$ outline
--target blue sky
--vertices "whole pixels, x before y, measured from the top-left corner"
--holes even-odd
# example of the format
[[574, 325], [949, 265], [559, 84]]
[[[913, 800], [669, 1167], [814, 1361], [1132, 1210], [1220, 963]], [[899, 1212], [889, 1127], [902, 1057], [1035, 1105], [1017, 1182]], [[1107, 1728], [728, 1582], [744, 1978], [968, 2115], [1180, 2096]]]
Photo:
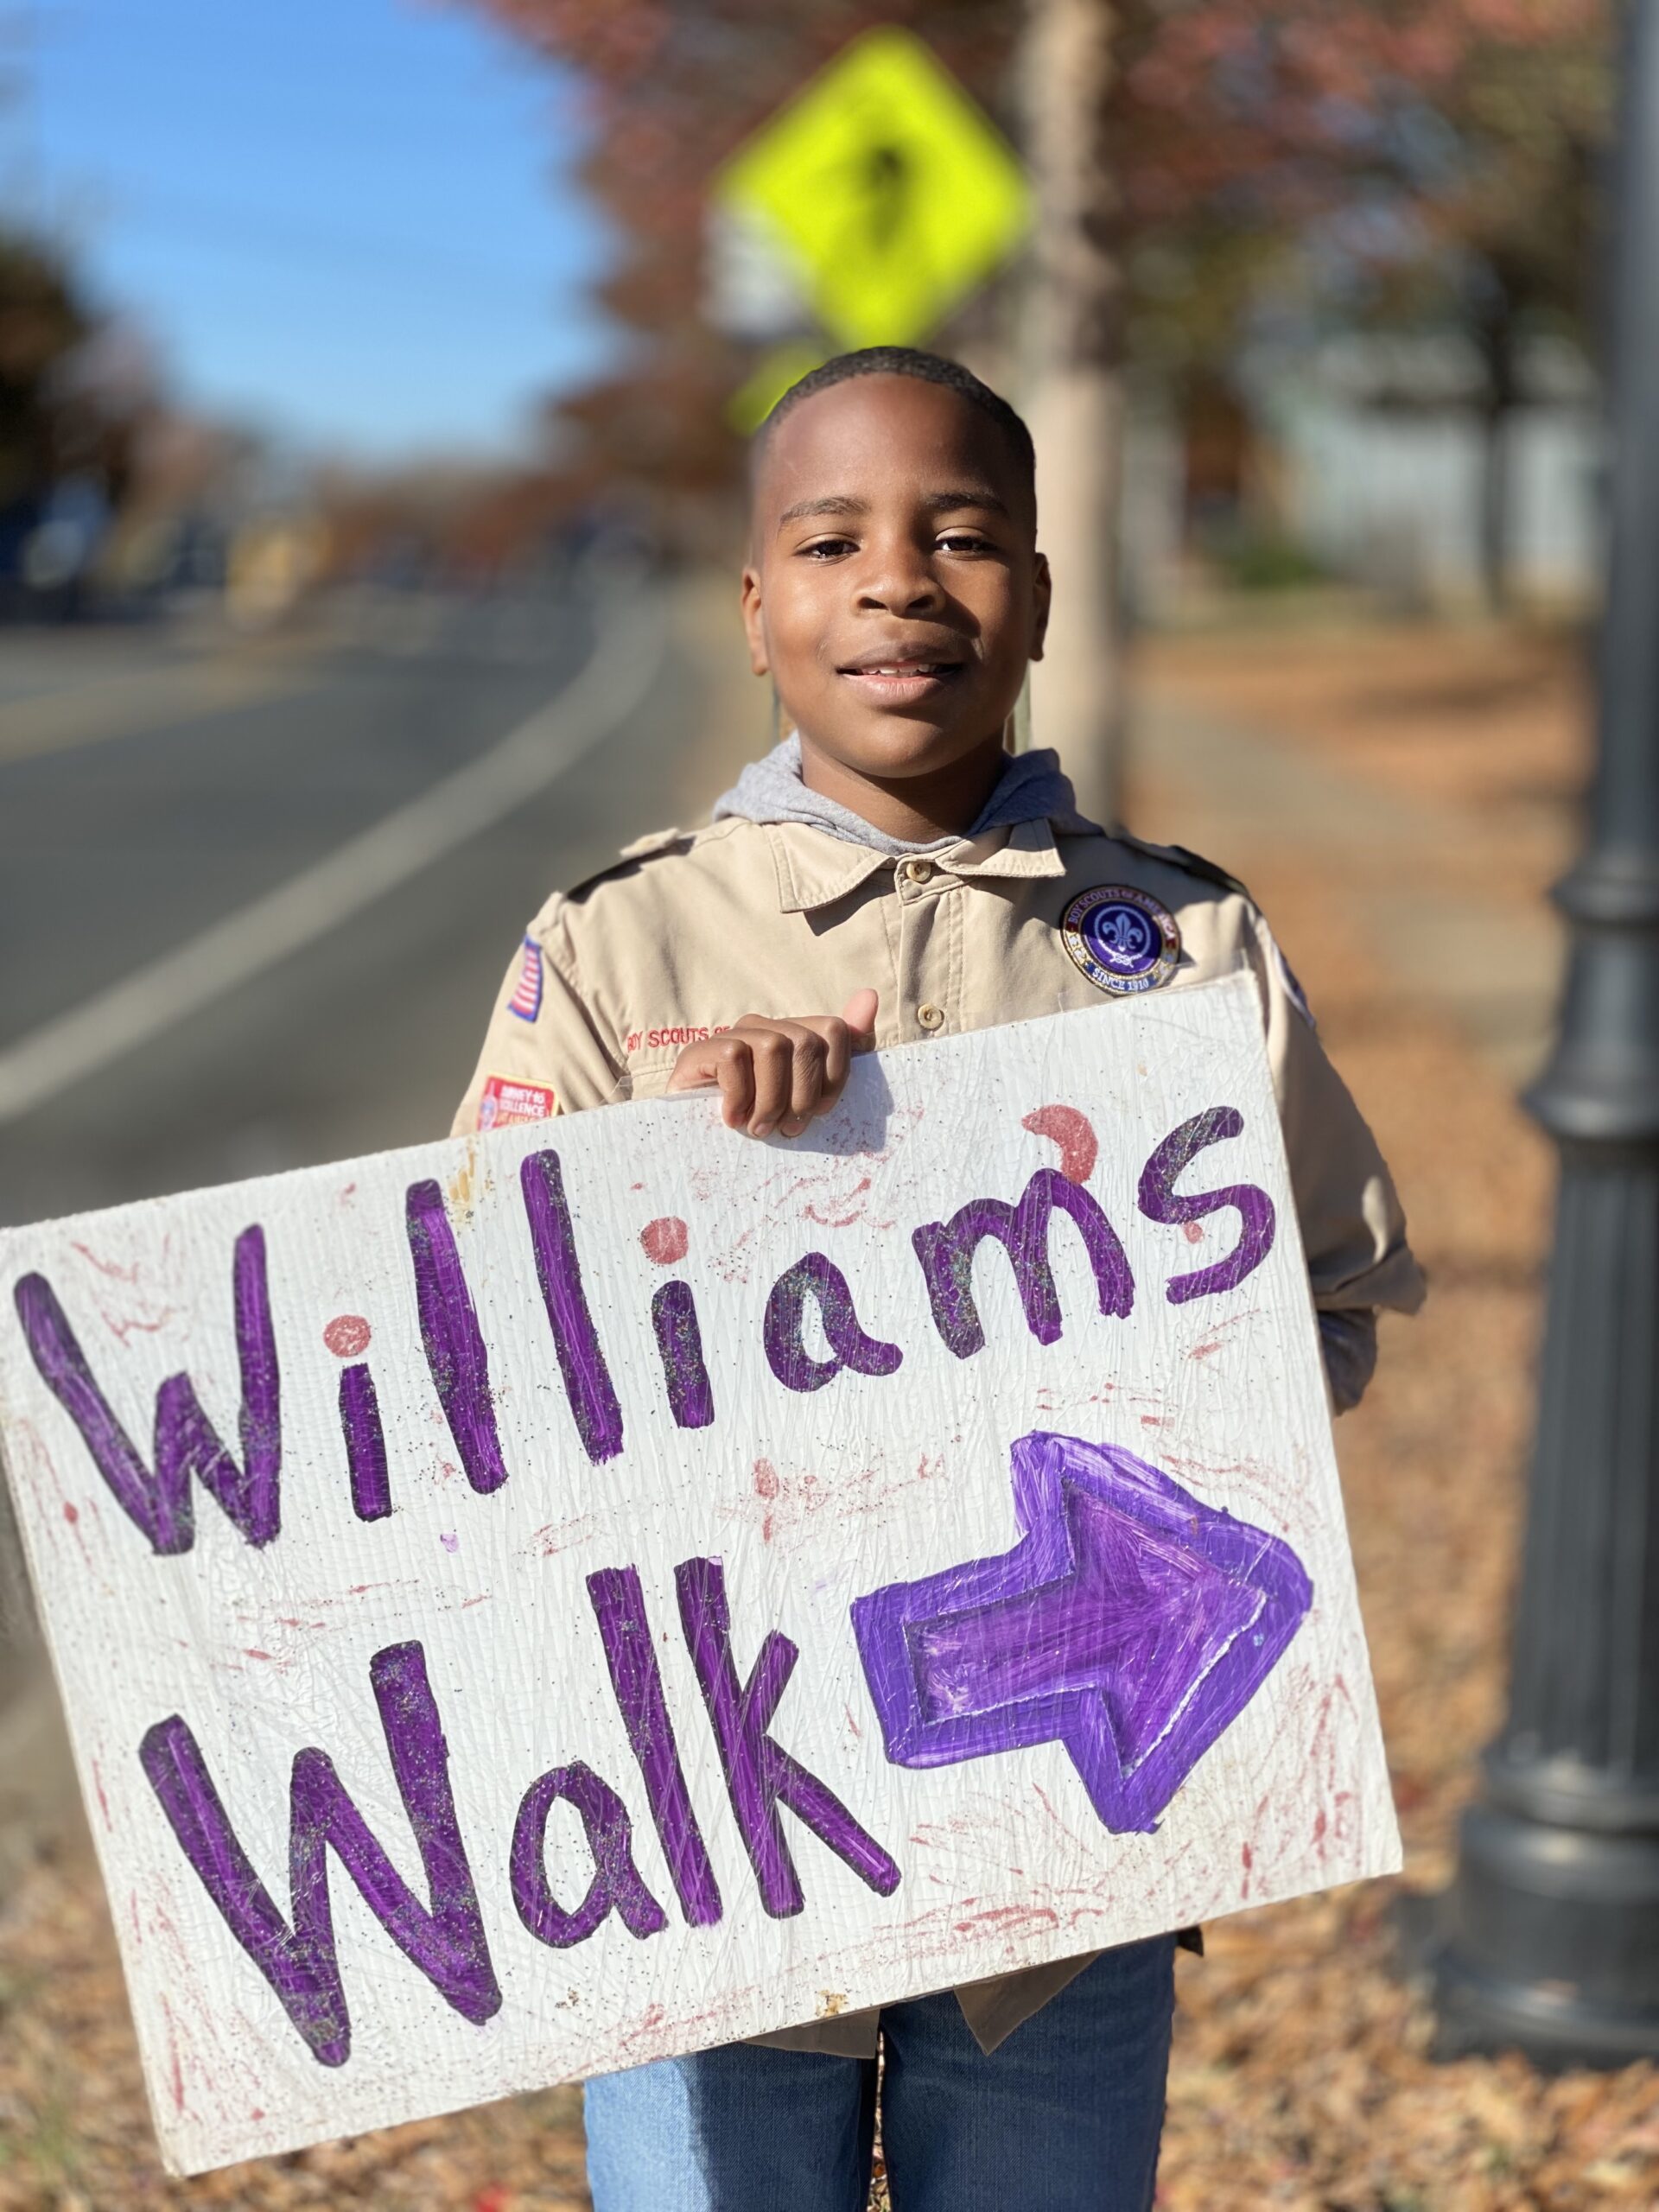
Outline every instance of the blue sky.
[[[0, 62], [25, 64], [31, 95], [0, 111], [0, 190], [16, 206], [18, 191], [73, 233], [101, 298], [136, 316], [157, 346], [175, 387], [196, 407], [256, 423], [302, 445], [391, 459], [414, 451], [503, 451], [522, 437], [536, 397], [602, 365], [611, 341], [584, 289], [606, 264], [605, 232], [568, 174], [582, 149], [578, 90], [569, 78], [503, 41], [462, 0], [41, 0], [0, 22]], [[20, 46], [18, 21], [33, 16], [33, 36]]]

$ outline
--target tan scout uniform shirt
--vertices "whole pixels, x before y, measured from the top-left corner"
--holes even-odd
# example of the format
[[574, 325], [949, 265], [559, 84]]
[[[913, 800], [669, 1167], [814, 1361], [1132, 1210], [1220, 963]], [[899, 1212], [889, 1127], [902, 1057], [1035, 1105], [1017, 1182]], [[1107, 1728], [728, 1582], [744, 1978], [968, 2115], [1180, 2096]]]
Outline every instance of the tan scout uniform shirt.
[[[1416, 1308], [1423, 1291], [1395, 1191], [1371, 1134], [1323, 1051], [1265, 921], [1242, 890], [1177, 850], [1037, 821], [997, 830], [925, 856], [897, 859], [808, 825], [727, 818], [696, 833], [665, 832], [628, 847], [620, 865], [542, 908], [507, 976], [454, 1132], [664, 1093], [681, 1048], [751, 1014], [780, 1019], [836, 1012], [861, 986], [879, 991], [879, 1048], [1074, 1008], [1115, 1005], [1129, 1020], [1134, 1001], [1103, 993], [1074, 963], [1061, 942], [1061, 916], [1078, 892], [1124, 884], [1150, 894], [1174, 915], [1182, 945], [1172, 991], [1246, 968], [1255, 976], [1315, 1303], [1320, 1309]], [[957, 1993], [975, 2037], [988, 2050], [1090, 1962], [1091, 1954], [961, 1987]], [[792, 2047], [868, 2056], [874, 2051], [876, 2013], [866, 2012], [763, 2038]]]

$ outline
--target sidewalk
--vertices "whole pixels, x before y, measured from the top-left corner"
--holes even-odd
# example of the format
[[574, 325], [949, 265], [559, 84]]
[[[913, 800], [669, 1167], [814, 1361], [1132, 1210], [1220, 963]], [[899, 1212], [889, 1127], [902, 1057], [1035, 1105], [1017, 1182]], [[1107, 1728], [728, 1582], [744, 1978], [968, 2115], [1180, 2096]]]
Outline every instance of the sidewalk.
[[[1541, 889], [1571, 855], [1583, 735], [1560, 653], [1530, 641], [1408, 632], [1152, 641], [1141, 654], [1139, 741], [1125, 812], [1139, 833], [1201, 849], [1249, 882], [1306, 985], [1325, 1037], [1395, 1167], [1433, 1288], [1419, 1320], [1386, 1323], [1377, 1387], [1338, 1433], [1358, 1573], [1414, 1889], [1445, 1882], [1476, 1751], [1497, 1726], [1551, 1176], [1548, 1149], [1512, 1100], [1545, 1044], [1560, 955]], [[1160, 2205], [1166, 2212], [1574, 2212], [1659, 2202], [1659, 2079], [1651, 2067], [1541, 2082], [1516, 2059], [1431, 2065], [1426, 2008], [1393, 1974], [1389, 1885], [1377, 1884], [1213, 1923], [1205, 1961], [1184, 1959]], [[0, 1919], [0, 2209], [122, 2212], [138, 2205], [417, 2207], [420, 2212], [575, 2212], [584, 2205], [576, 2098], [564, 2090], [178, 2185], [156, 2172], [100, 1890], [88, 1860], [74, 1851], [34, 1866]], [[728, 588], [694, 579], [681, 589], [682, 645], [700, 709], [675, 790], [639, 795], [640, 823], [692, 819], [766, 736], [766, 690], [746, 676]]]

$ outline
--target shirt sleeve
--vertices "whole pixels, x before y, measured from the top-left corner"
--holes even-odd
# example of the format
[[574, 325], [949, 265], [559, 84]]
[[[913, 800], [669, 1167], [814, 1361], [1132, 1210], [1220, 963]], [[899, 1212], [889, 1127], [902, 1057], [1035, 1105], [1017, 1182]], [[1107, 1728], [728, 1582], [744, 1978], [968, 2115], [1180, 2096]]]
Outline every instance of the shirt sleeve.
[[496, 999], [477, 1065], [452, 1123], [451, 1135], [467, 1135], [517, 1122], [537, 1121], [614, 1102], [630, 1095], [626, 1065], [584, 995], [563, 913], [564, 900], [556, 898], [537, 917], [515, 954]]
[[1408, 1314], [1420, 1307], [1425, 1294], [1424, 1279], [1408, 1245], [1403, 1209], [1374, 1137], [1346, 1087], [1324, 1052], [1305, 998], [1264, 919], [1252, 909], [1255, 943], [1253, 963], [1263, 997], [1268, 1048], [1315, 1306], [1321, 1313], [1385, 1306]]

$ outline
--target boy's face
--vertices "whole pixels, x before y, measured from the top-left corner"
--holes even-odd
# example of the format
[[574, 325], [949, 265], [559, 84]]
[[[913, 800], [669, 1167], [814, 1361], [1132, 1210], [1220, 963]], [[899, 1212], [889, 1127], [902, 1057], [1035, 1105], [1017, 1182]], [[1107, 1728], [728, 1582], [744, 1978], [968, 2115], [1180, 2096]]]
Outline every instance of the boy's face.
[[801, 402], [772, 430], [760, 460], [753, 497], [752, 562], [743, 576], [743, 608], [754, 672], [771, 675], [786, 714], [806, 743], [858, 774], [882, 782], [944, 770], [1001, 735], [1031, 659], [1040, 656], [1050, 596], [1046, 563], [1036, 551], [1033, 497], [997, 424], [956, 391], [910, 377], [879, 375], [851, 378]]

